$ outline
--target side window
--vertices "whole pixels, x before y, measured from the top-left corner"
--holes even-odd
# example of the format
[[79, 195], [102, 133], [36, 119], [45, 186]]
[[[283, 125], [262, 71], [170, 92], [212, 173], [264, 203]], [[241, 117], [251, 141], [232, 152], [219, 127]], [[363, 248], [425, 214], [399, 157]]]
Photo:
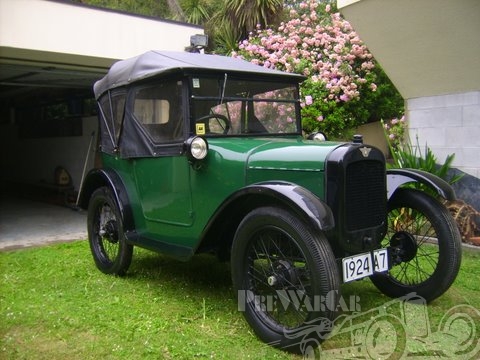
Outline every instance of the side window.
[[183, 139], [183, 122], [181, 104], [181, 81], [175, 81], [143, 87], [136, 90], [134, 95], [133, 112], [134, 117], [143, 127], [154, 143], [162, 143], [178, 141]]
[[102, 148], [108, 152], [113, 151], [114, 146], [118, 144], [119, 135], [122, 122], [124, 116], [126, 96], [126, 92], [122, 90], [119, 91], [109, 92], [103, 95], [99, 100], [100, 113], [101, 119], [100, 126], [102, 134]]
[[136, 99], [134, 107], [134, 114], [139, 121], [143, 124], [147, 125], [158, 124], [165, 124], [169, 122], [170, 107], [170, 103], [166, 100], [162, 99]]

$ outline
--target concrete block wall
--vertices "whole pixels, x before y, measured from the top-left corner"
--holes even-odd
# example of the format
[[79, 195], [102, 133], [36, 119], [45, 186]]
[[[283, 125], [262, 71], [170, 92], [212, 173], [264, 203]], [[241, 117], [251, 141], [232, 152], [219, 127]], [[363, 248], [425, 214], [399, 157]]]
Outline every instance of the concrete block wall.
[[410, 140], [414, 146], [417, 142], [417, 138], [422, 151], [426, 145], [431, 148], [441, 164], [449, 154], [455, 154], [454, 167], [476, 178], [480, 178], [480, 91], [474, 91], [465, 93], [407, 99], [407, 115]]
[[[441, 165], [449, 154], [455, 154], [451, 175], [462, 174], [463, 176], [457, 183], [452, 184], [457, 196], [480, 212], [480, 91], [453, 94], [412, 99], [407, 100], [407, 117], [409, 129], [409, 134], [412, 144], [416, 144], [417, 140], [423, 152], [426, 144], [430, 147]], [[480, 223], [476, 223], [480, 228]]]

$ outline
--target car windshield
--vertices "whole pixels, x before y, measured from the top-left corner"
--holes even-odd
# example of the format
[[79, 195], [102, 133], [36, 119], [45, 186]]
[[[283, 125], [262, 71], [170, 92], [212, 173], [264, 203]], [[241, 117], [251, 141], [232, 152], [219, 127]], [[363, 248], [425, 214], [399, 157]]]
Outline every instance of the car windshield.
[[229, 136], [246, 135], [297, 134], [301, 131], [299, 111], [298, 90], [297, 84], [257, 80], [244, 80], [225, 75], [220, 77], [190, 77], [192, 109], [192, 118], [195, 124], [195, 131], [196, 135], [217, 136]]

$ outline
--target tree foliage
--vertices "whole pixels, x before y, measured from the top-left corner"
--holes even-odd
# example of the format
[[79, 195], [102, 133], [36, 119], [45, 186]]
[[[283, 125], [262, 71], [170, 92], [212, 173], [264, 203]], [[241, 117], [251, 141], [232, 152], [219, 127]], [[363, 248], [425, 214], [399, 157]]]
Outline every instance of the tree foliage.
[[183, 0], [180, 4], [182, 8], [186, 18], [187, 22], [192, 24], [201, 25], [205, 23], [209, 20], [211, 16], [212, 8], [210, 4], [202, 0]]
[[248, 37], [248, 34], [256, 29], [258, 25], [265, 27], [278, 24], [281, 20], [284, 12], [284, 0], [226, 0], [214, 7], [211, 18], [205, 24], [205, 31], [212, 40], [212, 51], [218, 54], [228, 55], [237, 49], [240, 41]]
[[163, 18], [172, 18], [172, 12], [166, 0], [140, 0], [142, 1], [134, 0], [75, 0], [73, 1], [89, 5], [118, 10], [144, 15]]
[[283, 0], [225, 0], [225, 18], [233, 25], [234, 23], [240, 32], [240, 36], [245, 37], [258, 26], [265, 27], [275, 22], [278, 18], [283, 8]]
[[321, 130], [332, 138], [344, 138], [348, 136], [351, 129], [370, 121], [399, 116], [403, 110], [403, 100], [381, 69], [376, 63], [372, 55], [347, 21], [328, 3], [320, 3], [314, 0], [307, 0], [289, 8], [289, 19], [275, 28], [259, 28], [240, 44], [239, 52], [233, 54], [266, 67], [303, 74], [307, 77], [301, 87], [303, 128], [308, 132]]

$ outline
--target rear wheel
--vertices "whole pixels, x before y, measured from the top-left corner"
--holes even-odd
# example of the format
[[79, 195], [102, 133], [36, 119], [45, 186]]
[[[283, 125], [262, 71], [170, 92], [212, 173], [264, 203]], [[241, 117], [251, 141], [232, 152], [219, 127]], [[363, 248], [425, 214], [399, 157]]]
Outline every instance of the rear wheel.
[[388, 223], [387, 235], [382, 244], [383, 247], [390, 247], [391, 260], [394, 266], [386, 273], [376, 274], [370, 278], [377, 288], [389, 297], [399, 297], [415, 292], [427, 301], [431, 301], [443, 294], [451, 285], [457, 276], [461, 261], [461, 237], [455, 222], [447, 209], [435, 199], [421, 191], [410, 189], [399, 189], [389, 202]]
[[232, 248], [231, 261], [233, 285], [238, 294], [239, 308], [244, 311], [244, 316], [259, 338], [265, 342], [291, 352], [301, 352], [305, 347], [306, 342], [316, 339], [321, 341], [330, 331], [335, 317], [340, 285], [339, 276], [333, 253], [325, 237], [316, 232], [288, 211], [277, 207], [264, 207], [253, 210], [243, 219], [236, 232]]
[[87, 224], [90, 248], [97, 268], [106, 274], [124, 275], [130, 266], [133, 250], [133, 246], [126, 243], [120, 211], [111, 191], [108, 187], [101, 187], [93, 193], [89, 204]]

